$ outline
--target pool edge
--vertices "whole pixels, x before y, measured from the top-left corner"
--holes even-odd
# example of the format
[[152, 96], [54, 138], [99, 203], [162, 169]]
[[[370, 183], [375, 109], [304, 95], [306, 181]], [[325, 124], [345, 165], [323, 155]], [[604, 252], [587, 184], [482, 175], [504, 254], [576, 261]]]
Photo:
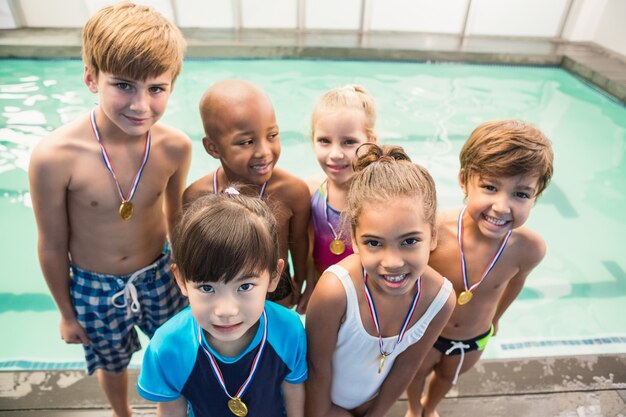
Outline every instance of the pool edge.
[[[607, 93], [617, 101], [626, 104], [626, 58], [590, 42], [572, 42], [561, 40], [483, 36], [462, 37], [446, 34], [427, 34], [404, 32], [372, 32], [364, 34], [354, 31], [244, 30], [182, 29], [188, 43], [186, 58], [287, 58], [414, 61], [425, 62], [450, 62], [507, 65], [555, 66], [565, 69]], [[0, 30], [0, 58], [80, 58], [81, 48], [80, 29], [30, 28]]]

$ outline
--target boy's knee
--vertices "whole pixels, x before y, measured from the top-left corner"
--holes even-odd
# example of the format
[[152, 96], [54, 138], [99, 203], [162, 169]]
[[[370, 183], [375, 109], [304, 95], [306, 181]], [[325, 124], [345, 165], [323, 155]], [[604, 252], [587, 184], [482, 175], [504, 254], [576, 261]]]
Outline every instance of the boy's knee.
[[414, 381], [425, 380], [430, 374], [433, 370], [434, 369], [430, 366], [426, 366], [422, 365], [417, 370], [413, 379]]
[[[451, 362], [446, 365], [448, 366], [439, 366], [435, 367], [434, 372], [437, 378], [437, 379], [448, 382], [452, 384], [456, 376], [457, 367], [459, 362]], [[460, 374], [464, 373], [461, 370]]]

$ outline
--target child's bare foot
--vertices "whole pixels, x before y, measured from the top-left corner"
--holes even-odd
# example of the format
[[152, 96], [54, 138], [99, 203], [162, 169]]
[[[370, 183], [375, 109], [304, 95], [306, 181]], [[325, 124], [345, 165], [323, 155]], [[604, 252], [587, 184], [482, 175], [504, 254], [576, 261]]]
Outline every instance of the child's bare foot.
[[436, 410], [432, 410], [430, 411], [424, 410], [422, 414], [423, 417], [439, 417], [439, 415]]
[[419, 407], [414, 407], [412, 410], [410, 406], [406, 411], [405, 417], [423, 417], [423, 404], [419, 403]]
[[[127, 412], [126, 416], [131, 417], [133, 414], [132, 408], [130, 406], [127, 408]], [[124, 417], [124, 415], [121, 416], [114, 412], [113, 412], [112, 416], [115, 417]]]

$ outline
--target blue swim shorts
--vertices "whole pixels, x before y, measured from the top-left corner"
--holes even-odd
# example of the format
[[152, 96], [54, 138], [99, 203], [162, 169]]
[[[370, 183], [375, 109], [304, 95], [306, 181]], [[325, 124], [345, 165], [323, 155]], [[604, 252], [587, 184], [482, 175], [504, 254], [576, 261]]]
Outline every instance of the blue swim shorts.
[[187, 305], [187, 299], [181, 294], [171, 270], [171, 253], [168, 248], [154, 263], [131, 274], [123, 275], [112, 275], [96, 273], [84, 270], [71, 264], [71, 279], [70, 292], [78, 321], [85, 330], [90, 341], [90, 346], [84, 346], [88, 374], [92, 374], [98, 367], [110, 372], [120, 372], [127, 368], [133, 353], [142, 349], [135, 326], [139, 327], [148, 337], [152, 337], [158, 327]]

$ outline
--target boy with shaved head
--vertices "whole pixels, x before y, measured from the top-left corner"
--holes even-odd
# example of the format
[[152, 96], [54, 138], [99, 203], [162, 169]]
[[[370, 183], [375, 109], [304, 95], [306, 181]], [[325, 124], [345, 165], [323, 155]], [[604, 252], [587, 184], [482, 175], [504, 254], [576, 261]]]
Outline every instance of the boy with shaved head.
[[227, 79], [216, 83], [207, 90], [201, 99], [199, 107], [205, 133], [203, 145], [209, 155], [220, 160], [221, 166], [195, 182], [186, 189], [183, 199], [185, 206], [203, 194], [221, 192], [234, 183], [244, 185], [247, 191], [267, 200], [278, 222], [280, 257], [286, 261], [290, 251], [293, 264], [293, 280], [287, 266], [276, 290], [268, 295], [269, 299], [287, 306], [307, 304], [299, 295], [306, 276], [306, 266], [308, 251], [308, 237], [307, 230], [310, 214], [310, 195], [305, 182], [282, 169], [275, 167], [280, 155], [279, 129], [272, 104], [267, 94], [257, 86], [245, 80]]

